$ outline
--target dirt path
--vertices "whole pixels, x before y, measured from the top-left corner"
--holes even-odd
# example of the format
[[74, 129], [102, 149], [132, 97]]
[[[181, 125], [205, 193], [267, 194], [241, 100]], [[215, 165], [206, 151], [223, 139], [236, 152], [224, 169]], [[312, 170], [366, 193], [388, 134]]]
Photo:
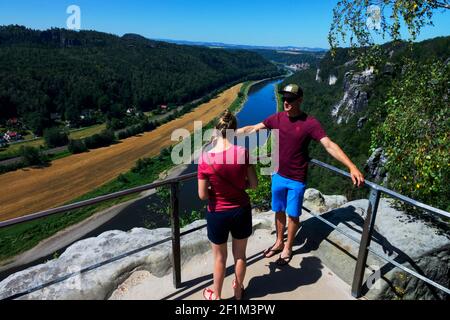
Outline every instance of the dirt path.
[[207, 123], [222, 113], [235, 99], [242, 85], [241, 83], [227, 90], [211, 101], [200, 106], [191, 112], [179, 118], [161, 126], [154, 131], [145, 133], [138, 137], [131, 137], [122, 141], [118, 144], [103, 148], [53, 161], [50, 167], [39, 169], [24, 169], [0, 175], [0, 185], [4, 191], [0, 193], [0, 221], [10, 219], [61, 205], [94, 189], [117, 177], [118, 175], [131, 169], [139, 158], [153, 156], [159, 154], [160, 150], [172, 144], [170, 137], [173, 130], [177, 128], [185, 128], [193, 133], [193, 121], [201, 120]]

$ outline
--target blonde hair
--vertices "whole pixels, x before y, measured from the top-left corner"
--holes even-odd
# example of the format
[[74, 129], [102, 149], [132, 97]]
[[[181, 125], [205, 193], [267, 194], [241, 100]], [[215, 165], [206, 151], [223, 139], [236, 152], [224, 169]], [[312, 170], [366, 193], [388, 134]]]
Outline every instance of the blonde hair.
[[221, 116], [218, 121], [215, 128], [216, 128], [225, 139], [226, 135], [226, 130], [230, 129], [232, 130], [236, 130], [237, 128], [237, 120], [235, 116], [228, 110], [226, 110]]

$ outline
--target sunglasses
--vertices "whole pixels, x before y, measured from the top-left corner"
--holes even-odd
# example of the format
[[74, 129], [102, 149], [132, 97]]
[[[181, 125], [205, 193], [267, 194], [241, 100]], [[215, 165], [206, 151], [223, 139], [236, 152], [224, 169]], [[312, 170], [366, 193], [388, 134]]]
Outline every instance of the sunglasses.
[[291, 103], [299, 99], [299, 97], [282, 97], [282, 101], [284, 102]]

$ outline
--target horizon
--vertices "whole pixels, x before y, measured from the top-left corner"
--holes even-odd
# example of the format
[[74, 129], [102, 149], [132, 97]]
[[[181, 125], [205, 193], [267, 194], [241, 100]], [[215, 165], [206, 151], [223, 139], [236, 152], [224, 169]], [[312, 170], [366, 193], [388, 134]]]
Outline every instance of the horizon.
[[[120, 37], [128, 33], [137, 34], [149, 39], [164, 41], [181, 41], [211, 43], [217, 43], [240, 46], [316, 48], [329, 50], [327, 36], [331, 23], [332, 11], [338, 0], [325, 0], [318, 3], [312, 3], [307, 1], [287, 2], [279, 15], [272, 2], [266, 1], [240, 3], [235, 0], [231, 0], [226, 3], [212, 3], [201, 0], [195, 1], [188, 6], [180, 0], [173, 0], [170, 4], [137, 0], [132, 3], [124, 3], [114, 0], [104, 3], [95, 3], [84, 0], [72, 1], [64, 0], [56, 2], [48, 0], [41, 1], [35, 0], [19, 0], [11, 4], [0, 3], [0, 25], [22, 25], [28, 28], [41, 31], [52, 28], [60, 28], [67, 29], [66, 23], [69, 16], [66, 9], [72, 5], [77, 5], [81, 10], [80, 30], [85, 31], [90, 30], [112, 34]], [[432, 38], [449, 35], [450, 25], [450, 10], [435, 13], [433, 19], [434, 26], [425, 26], [416, 40], [418, 42]], [[379, 44], [391, 41], [375, 35], [374, 41]], [[287, 14], [291, 12], [299, 12], [293, 19]]]
[[[271, 50], [270, 48], [286, 48], [288, 47], [298, 49], [305, 49], [321, 51], [329, 51], [329, 48], [317, 47], [300, 46], [286, 45], [282, 46], [268, 45], [253, 45], [245, 44], [226, 43], [218, 41], [198, 41], [178, 39], [151, 38], [149, 38], [141, 34], [133, 33], [125, 33], [121, 35], [116, 34], [108, 32], [91, 29], [83, 29], [78, 31], [70, 30], [66, 28], [54, 27], [50, 27], [45, 29], [41, 29], [31, 28], [27, 26], [18, 24], [6, 24], [4, 25], [0, 24], [0, 27], [16, 26], [23, 27], [36, 31], [40, 32], [53, 29], [57, 29], [70, 31], [75, 32], [97, 32], [107, 34], [121, 38], [126, 35], [135, 35], [140, 36], [148, 40], [156, 41], [179, 44], [184, 41], [188, 45], [196, 45], [201, 46], [206, 45], [219, 44], [229, 46], [245, 46], [258, 48], [260, 47], [264, 49]], [[441, 38], [450, 37], [450, 33], [449, 35], [437, 35], [429, 38], [412, 41], [415, 43], [418, 43], [429, 40], [432, 40], [436, 38]], [[392, 40], [387, 40], [389, 41], [379, 43], [383, 45], [392, 42]], [[401, 41], [407, 41], [402, 39]], [[344, 48], [349, 48], [347, 47], [341, 47]]]

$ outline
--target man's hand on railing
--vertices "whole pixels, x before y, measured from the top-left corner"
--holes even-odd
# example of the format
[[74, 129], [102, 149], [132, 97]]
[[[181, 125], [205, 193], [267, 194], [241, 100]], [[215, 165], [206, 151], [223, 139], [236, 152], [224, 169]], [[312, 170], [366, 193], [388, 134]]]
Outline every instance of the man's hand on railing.
[[353, 184], [359, 187], [364, 185], [364, 177], [362, 173], [360, 172], [356, 166], [354, 166], [350, 168], [350, 173]]

